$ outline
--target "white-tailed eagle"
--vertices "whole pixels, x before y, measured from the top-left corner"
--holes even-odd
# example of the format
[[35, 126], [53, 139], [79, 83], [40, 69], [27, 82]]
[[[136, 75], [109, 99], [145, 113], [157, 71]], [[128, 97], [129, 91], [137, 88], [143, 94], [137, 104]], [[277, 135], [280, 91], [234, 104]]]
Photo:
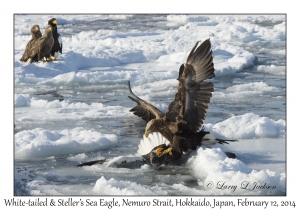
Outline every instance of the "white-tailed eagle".
[[25, 62], [29, 59], [32, 52], [32, 50], [37, 40], [42, 37], [42, 36], [39, 25], [33, 25], [31, 29], [31, 36], [32, 34], [31, 40], [27, 43], [26, 48], [22, 57], [20, 60], [21, 61]]
[[[37, 40], [32, 48], [31, 54], [29, 58], [30, 58], [30, 63], [41, 61], [51, 61], [50, 54], [54, 41], [52, 34], [52, 27], [51, 25], [47, 25], [45, 29], [45, 31], [42, 37]], [[46, 60], [43, 59], [46, 58]]]

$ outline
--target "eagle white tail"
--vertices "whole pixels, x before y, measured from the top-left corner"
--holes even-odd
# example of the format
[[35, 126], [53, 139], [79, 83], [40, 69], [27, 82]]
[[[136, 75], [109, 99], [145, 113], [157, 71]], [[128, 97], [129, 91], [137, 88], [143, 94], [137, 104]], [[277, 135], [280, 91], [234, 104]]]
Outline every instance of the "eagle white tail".
[[59, 45], [61, 46], [62, 44], [62, 39], [60, 35], [58, 38]]
[[55, 52], [54, 55], [57, 59], [59, 58], [60, 54], [57, 52]]
[[30, 64], [32, 59], [30, 58], [29, 58], [24, 65], [26, 66]]
[[140, 142], [137, 153], [140, 155], [145, 155], [152, 151], [153, 148], [162, 144], [166, 144], [167, 145], [171, 143], [158, 132], [154, 132], [149, 134], [148, 138], [147, 139], [144, 135], [143, 138]]

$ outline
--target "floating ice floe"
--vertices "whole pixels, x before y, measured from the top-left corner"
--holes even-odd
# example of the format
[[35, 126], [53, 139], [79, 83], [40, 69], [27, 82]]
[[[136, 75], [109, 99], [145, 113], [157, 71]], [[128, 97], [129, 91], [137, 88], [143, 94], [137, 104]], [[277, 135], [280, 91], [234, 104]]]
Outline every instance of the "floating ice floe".
[[44, 158], [50, 156], [57, 156], [66, 155], [72, 153], [79, 154], [77, 153], [92, 151], [106, 148], [116, 144], [118, 139], [116, 135], [112, 134], [103, 134], [99, 132], [92, 130], [86, 130], [82, 128], [78, 127], [73, 129], [66, 129], [59, 131], [51, 131], [40, 128], [36, 128], [32, 130], [26, 130], [18, 132], [15, 136], [15, 159], [27, 159]]
[[286, 75], [286, 67], [284, 66], [268, 65], [261, 65], [257, 67], [257, 71], [260, 72], [270, 74], [283, 76]]
[[229, 195], [286, 195], [286, 180], [285, 173], [278, 174], [278, 173], [267, 170], [260, 170], [260, 171], [251, 169], [238, 159], [234, 159], [228, 158], [220, 148], [213, 148], [211, 149], [202, 147], [198, 149], [197, 154], [189, 160], [190, 167], [194, 174], [199, 180], [203, 180], [202, 185], [210, 194]]
[[246, 114], [232, 117], [224, 121], [214, 124], [215, 125], [209, 124], [205, 124], [205, 128], [213, 131], [216, 137], [221, 138], [249, 139], [258, 138], [276, 138], [285, 136], [285, 120], [277, 120], [277, 121], [270, 119], [267, 117], [261, 117], [253, 113], [248, 113]]

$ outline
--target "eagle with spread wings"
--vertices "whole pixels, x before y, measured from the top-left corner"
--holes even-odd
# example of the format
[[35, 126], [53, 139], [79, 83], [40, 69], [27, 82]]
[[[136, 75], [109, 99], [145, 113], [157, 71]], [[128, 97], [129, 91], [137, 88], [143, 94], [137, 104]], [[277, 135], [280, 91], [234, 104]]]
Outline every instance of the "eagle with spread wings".
[[208, 137], [210, 132], [205, 131], [202, 127], [204, 122], [214, 87], [213, 83], [205, 80], [215, 77], [213, 60], [210, 40], [206, 39], [198, 48], [198, 41], [195, 45], [188, 56], [186, 63], [180, 66], [178, 79], [178, 89], [173, 101], [168, 105], [168, 111], [164, 113], [154, 106], [135, 95], [132, 91], [128, 81], [129, 90], [134, 97], [127, 96], [138, 104], [129, 111], [146, 121], [145, 135], [146, 139], [150, 133], [157, 132], [161, 134], [170, 144], [162, 144], [155, 147], [147, 154], [142, 156], [151, 164], [156, 165], [167, 164], [172, 161], [181, 158], [181, 155], [189, 150], [195, 150], [198, 146], [207, 144], [208, 142], [212, 144], [218, 143], [222, 144], [237, 140], [231, 140], [211, 139]]

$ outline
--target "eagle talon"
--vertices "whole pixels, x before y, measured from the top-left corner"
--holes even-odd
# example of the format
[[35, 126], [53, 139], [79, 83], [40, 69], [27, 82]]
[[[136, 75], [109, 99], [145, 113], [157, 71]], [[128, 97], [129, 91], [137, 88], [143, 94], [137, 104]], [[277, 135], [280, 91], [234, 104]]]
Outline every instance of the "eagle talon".
[[157, 148], [156, 151], [156, 155], [159, 157], [164, 156], [162, 155], [168, 154], [172, 156], [172, 148], [171, 147], [167, 149], [163, 151], [162, 152], [163, 148]]
[[172, 148], [171, 147], [167, 149], [162, 153], [164, 154], [168, 154], [172, 156]]
[[58, 60], [56, 56], [51, 56], [50, 55], [49, 60], [51, 59], [51, 61], [58, 61], [59, 59]]

